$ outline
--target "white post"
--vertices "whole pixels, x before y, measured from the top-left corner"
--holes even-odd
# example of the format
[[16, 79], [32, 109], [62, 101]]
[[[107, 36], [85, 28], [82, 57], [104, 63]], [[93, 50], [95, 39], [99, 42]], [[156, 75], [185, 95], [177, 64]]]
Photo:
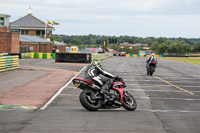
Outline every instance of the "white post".
[[46, 21], [45, 23], [45, 38], [46, 40], [46, 36], [47, 32], [46, 34], [47, 26]]

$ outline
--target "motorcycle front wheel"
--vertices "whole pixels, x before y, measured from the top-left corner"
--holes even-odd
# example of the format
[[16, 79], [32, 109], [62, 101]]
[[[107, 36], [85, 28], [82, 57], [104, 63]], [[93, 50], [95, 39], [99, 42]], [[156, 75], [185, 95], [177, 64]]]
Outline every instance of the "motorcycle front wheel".
[[89, 111], [97, 111], [101, 106], [100, 100], [99, 99], [97, 100], [92, 99], [92, 97], [95, 93], [94, 91], [90, 90], [83, 90], [79, 96], [80, 103], [81, 103], [83, 107]]
[[133, 111], [137, 108], [137, 104], [135, 99], [130, 93], [126, 92], [124, 92], [123, 101], [122, 105], [125, 109], [129, 111]]

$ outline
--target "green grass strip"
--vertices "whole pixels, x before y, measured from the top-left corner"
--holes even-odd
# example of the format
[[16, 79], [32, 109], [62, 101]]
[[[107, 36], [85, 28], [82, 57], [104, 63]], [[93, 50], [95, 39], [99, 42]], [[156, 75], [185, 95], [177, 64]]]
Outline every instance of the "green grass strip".
[[176, 61], [184, 62], [196, 64], [200, 65], [200, 57], [162, 57], [161, 59], [171, 60]]

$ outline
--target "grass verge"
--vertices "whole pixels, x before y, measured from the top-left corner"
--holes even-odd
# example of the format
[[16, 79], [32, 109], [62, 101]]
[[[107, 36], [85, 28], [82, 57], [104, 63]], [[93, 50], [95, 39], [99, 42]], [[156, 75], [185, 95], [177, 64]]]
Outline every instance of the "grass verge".
[[184, 62], [196, 64], [200, 65], [200, 57], [162, 57], [161, 59], [171, 60], [176, 61]]

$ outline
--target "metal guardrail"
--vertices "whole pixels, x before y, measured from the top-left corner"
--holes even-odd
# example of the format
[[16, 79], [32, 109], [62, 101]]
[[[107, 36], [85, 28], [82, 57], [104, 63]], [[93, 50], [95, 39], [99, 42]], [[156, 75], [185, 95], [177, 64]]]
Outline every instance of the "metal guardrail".
[[101, 61], [102, 61], [110, 57], [113, 57], [113, 54], [109, 53], [103, 53], [97, 54], [99, 53], [93, 53], [92, 56], [92, 61], [93, 59], [97, 59]]

